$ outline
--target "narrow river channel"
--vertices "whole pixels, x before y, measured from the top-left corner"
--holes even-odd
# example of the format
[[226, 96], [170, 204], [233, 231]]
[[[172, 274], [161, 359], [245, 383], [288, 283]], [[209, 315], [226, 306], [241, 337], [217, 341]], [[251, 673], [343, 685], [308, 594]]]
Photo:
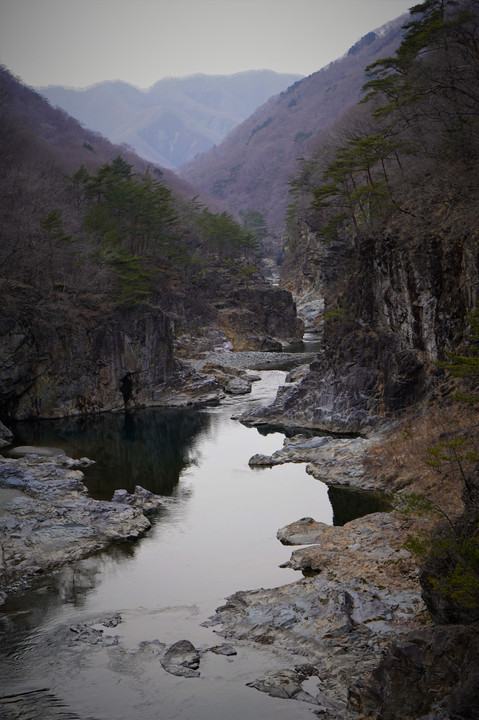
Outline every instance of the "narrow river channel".
[[[68, 567], [20, 597], [12, 597], [0, 611], [0, 694], [12, 696], [0, 702], [0, 719], [157, 720], [289, 720], [312, 717], [310, 707], [302, 703], [271, 698], [245, 686], [271, 668], [286, 666], [285, 657], [267, 648], [236, 644], [237, 655], [227, 657], [209, 652], [202, 656], [199, 678], [180, 678], [167, 673], [159, 663], [158, 648], [186, 638], [202, 650], [224, 642], [214, 629], [202, 625], [227, 596], [241, 589], [276, 586], [298, 580], [298, 573], [278, 567], [291, 553], [275, 539], [277, 528], [307, 515], [331, 524], [332, 512], [326, 486], [306, 474], [304, 464], [252, 470], [247, 462], [254, 453], [270, 454], [283, 445], [280, 433], [265, 435], [230, 418], [255, 404], [271, 402], [286, 373], [266, 370], [250, 396], [229, 398], [219, 406], [199, 411], [143, 410], [132, 416], [106, 415], [85, 424], [61, 422], [19, 426], [22, 444], [58, 445], [75, 457], [88, 456], [98, 462], [87, 472], [85, 481], [93, 497], [110, 499], [114, 488], [141, 485], [164, 496], [164, 506], [144, 538]], [[119, 623], [103, 632], [111, 637], [111, 645], [75, 641], [74, 626], [98, 623], [106, 619]]]

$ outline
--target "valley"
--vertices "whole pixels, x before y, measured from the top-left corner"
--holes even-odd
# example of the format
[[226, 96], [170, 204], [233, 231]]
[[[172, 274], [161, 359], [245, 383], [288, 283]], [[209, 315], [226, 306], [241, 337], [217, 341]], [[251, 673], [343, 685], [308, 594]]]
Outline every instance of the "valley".
[[473, 720], [477, 719], [479, 590], [478, 362], [479, 344], [478, 130], [479, 18], [474, 0], [428, 0], [412, 8], [410, 15], [368, 33], [342, 58], [269, 98], [220, 142], [172, 172], [86, 128], [16, 80], [6, 68], [1, 70], [2, 240], [0, 251], [0, 441], [2, 674], [8, 681], [0, 701], [5, 718], [155, 718], [161, 701], [163, 718], [320, 717], [326, 720]]

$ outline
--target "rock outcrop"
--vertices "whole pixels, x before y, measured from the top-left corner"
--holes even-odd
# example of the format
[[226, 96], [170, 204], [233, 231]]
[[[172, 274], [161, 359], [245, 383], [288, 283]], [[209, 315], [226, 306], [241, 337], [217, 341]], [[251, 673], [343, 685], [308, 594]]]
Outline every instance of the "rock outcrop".
[[[346, 559], [336, 574], [334, 564], [328, 565], [329, 548], [323, 550], [327, 568], [322, 574], [274, 589], [239, 592], [230, 597], [208, 624], [220, 624], [219, 633], [229, 639], [244, 640], [293, 652], [297, 657], [297, 664], [267, 674], [247, 684], [274, 697], [289, 698], [313, 704], [326, 720], [348, 719], [358, 716], [348, 708], [350, 687], [372, 672], [388, 643], [403, 637], [408, 630], [418, 627], [417, 615], [423, 607], [413, 565], [406, 557], [398, 564], [382, 559], [379, 545], [375, 557], [368, 557], [367, 550], [359, 567], [347, 563], [347, 544], [337, 537], [337, 553]], [[373, 575], [379, 568], [382, 574], [381, 581]]]
[[172, 336], [169, 318], [158, 308], [146, 307], [127, 309], [105, 307], [90, 300], [79, 301], [75, 308], [60, 297], [55, 305], [42, 302], [25, 289], [9, 307], [5, 308], [0, 321], [0, 413], [4, 420], [59, 417], [86, 414], [152, 403], [154, 391], [165, 383], [173, 369]]
[[111, 502], [94, 500], [88, 497], [87, 490], [82, 481], [83, 473], [77, 468], [86, 465], [86, 459], [77, 461], [62, 455], [26, 454], [23, 458], [15, 459], [0, 458], [0, 602], [6, 592], [23, 586], [35, 578], [68, 563], [104, 549], [114, 542], [138, 537], [151, 527], [145, 514], [158, 510], [161, 505], [159, 498], [143, 488], [137, 487], [134, 493], [117, 492]]
[[[289, 427], [303, 427], [339, 433], [368, 433], [385, 419], [428, 398], [437, 401], [440, 396], [437, 389], [444, 376], [437, 363], [446, 357], [448, 351], [457, 352], [463, 346], [467, 336], [468, 312], [474, 309], [477, 299], [479, 248], [472, 230], [464, 226], [459, 210], [445, 206], [435, 217], [426, 219], [419, 211], [413, 226], [396, 217], [383, 227], [362, 233], [360, 237], [345, 234], [327, 245], [307, 232], [298, 254], [284, 263], [283, 284], [295, 292], [297, 297], [304, 296], [310, 306], [316, 296], [318, 312], [315, 325], [323, 331], [323, 346], [308, 374], [298, 383], [282, 389], [274, 403], [248, 419], [253, 422], [267, 422]], [[308, 325], [312, 326], [316, 320], [308, 314]]]
[[232, 292], [228, 305], [218, 309], [218, 324], [232, 342], [235, 350], [250, 350], [281, 351], [284, 345], [300, 341], [304, 332], [304, 323], [296, 316], [296, 306], [289, 291], [267, 286], [257, 286], [240, 288]]

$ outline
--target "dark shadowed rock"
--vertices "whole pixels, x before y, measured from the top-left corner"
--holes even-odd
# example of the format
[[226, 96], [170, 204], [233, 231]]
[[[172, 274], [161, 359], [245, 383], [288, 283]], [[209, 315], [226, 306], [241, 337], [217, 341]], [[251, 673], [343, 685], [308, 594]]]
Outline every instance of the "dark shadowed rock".
[[449, 718], [460, 718], [466, 720], [476, 720], [479, 706], [479, 644], [477, 629], [462, 625], [452, 626], [440, 625], [411, 633], [405, 642], [391, 644], [370, 679], [361, 681], [351, 688], [349, 696], [349, 708], [358, 713], [365, 713], [384, 720], [395, 720], [400, 717], [406, 720], [415, 720], [420, 717]]
[[78, 303], [76, 307], [60, 307], [37, 303], [28, 295], [15, 299], [17, 308], [12, 301], [12, 310], [4, 313], [0, 329], [0, 412], [6, 417], [18, 419], [64, 417], [152, 404], [155, 390], [164, 384], [173, 371], [172, 338], [169, 318], [159, 308], [147, 307], [124, 309], [96, 306], [93, 300]]
[[218, 310], [218, 324], [232, 342], [235, 350], [258, 350], [270, 352], [281, 351], [286, 344], [301, 340], [304, 330], [304, 324], [297, 316], [295, 303], [289, 291], [267, 286], [241, 288], [233, 292], [227, 307]]
[[0, 420], [0, 447], [5, 447], [9, 445], [13, 442], [13, 434]]

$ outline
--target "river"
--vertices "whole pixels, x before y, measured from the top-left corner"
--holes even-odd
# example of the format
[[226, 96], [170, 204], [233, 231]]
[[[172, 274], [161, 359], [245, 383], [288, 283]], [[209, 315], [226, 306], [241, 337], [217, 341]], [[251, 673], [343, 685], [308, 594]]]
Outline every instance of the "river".
[[[44, 580], [37, 588], [9, 600], [0, 616], [1, 645], [0, 670], [4, 699], [0, 701], [0, 719], [156, 720], [246, 720], [290, 720], [311, 717], [311, 708], [305, 704], [269, 697], [245, 686], [271, 668], [286, 666], [288, 658], [267, 647], [236, 643], [237, 655], [228, 657], [208, 652], [202, 655], [199, 678], [180, 678], [165, 672], [158, 660], [160, 647], [186, 638], [202, 650], [224, 642], [214, 629], [202, 625], [227, 596], [241, 589], [275, 586], [295, 581], [299, 574], [279, 567], [291, 553], [275, 539], [277, 528], [307, 515], [332, 524], [333, 513], [326, 486], [307, 475], [303, 464], [278, 466], [268, 469], [250, 469], [248, 459], [256, 453], [270, 454], [283, 444], [281, 433], [263, 434], [230, 418], [255, 404], [271, 402], [286, 373], [266, 370], [250, 396], [230, 397], [219, 406], [199, 411], [143, 410], [132, 416], [106, 415], [84, 423], [70, 421], [19, 425], [20, 444], [59, 445], [74, 457], [88, 456], [98, 462], [87, 472], [85, 481], [93, 497], [110, 499], [114, 489], [139, 484], [164, 496], [164, 506], [144, 538], [82, 561]], [[102, 632], [112, 638], [105, 643], [81, 642], [70, 628], [114, 618], [120, 623]]]

